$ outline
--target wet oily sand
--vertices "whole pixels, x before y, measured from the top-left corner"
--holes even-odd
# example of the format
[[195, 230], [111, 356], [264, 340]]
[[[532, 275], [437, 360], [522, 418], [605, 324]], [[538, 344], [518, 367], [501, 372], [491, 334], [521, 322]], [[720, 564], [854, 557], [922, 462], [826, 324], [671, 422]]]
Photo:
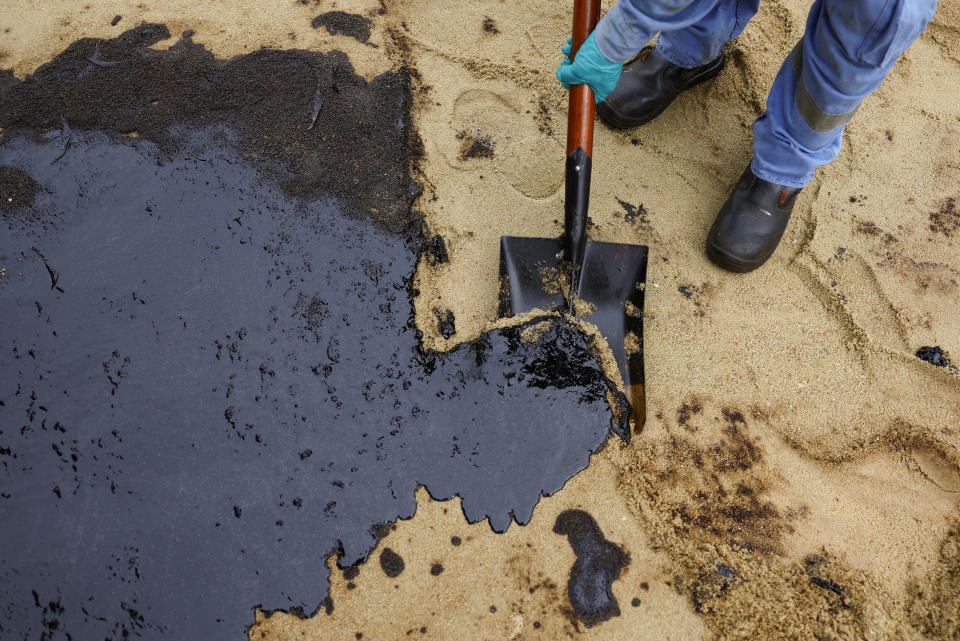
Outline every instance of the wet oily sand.
[[370, 37], [371, 20], [361, 15], [337, 11], [329, 11], [314, 18], [310, 24], [315, 28], [324, 28], [332, 35], [343, 34], [354, 38], [360, 42], [366, 43]]
[[[442, 356], [422, 350], [413, 324], [409, 284], [422, 242], [408, 207], [406, 83], [401, 73], [388, 73], [368, 84], [352, 74], [343, 56], [267, 51], [220, 62], [186, 38], [166, 53], [142, 48], [163, 27], [147, 25], [113, 41], [80, 41], [54, 62], [1, 94], [0, 165], [39, 184], [32, 203], [5, 211], [0, 229], [0, 294], [6, 302], [0, 322], [0, 509], [6, 522], [0, 547], [0, 637], [13, 639], [106, 637], [236, 639], [253, 620], [253, 609], [330, 614], [326, 559], [332, 551], [343, 569], [363, 561], [388, 528], [376, 525], [413, 515], [418, 484], [440, 500], [459, 495], [468, 522], [484, 519], [497, 531], [529, 520], [540, 496], [555, 493], [603, 445], [612, 426], [609, 383], [581, 331], [559, 321], [540, 322], [539, 342], [524, 340], [524, 326], [495, 330]], [[332, 65], [337, 70], [321, 93], [331, 101], [308, 133], [314, 86]], [[376, 122], [390, 123], [371, 141], [354, 133]], [[255, 88], [283, 82], [282, 102]], [[317, 162], [300, 181], [290, 171], [312, 160]], [[353, 138], [349, 161], [335, 154]]]
[[[860, 638], [863, 633], [863, 575], [856, 574], [840, 559], [824, 556], [816, 575], [843, 587], [844, 604], [840, 595], [812, 584], [803, 563], [792, 564], [783, 557], [783, 538], [790, 533], [804, 514], [783, 509], [771, 500], [770, 491], [782, 480], [770, 469], [752, 426], [736, 409], [707, 407], [695, 397], [679, 408], [674, 429], [662, 439], [637, 443], [635, 450], [617, 452], [621, 489], [655, 547], [668, 549], [672, 561], [674, 590], [685, 596], [719, 638]], [[770, 594], [778, 594], [782, 606], [771, 609], [767, 600]], [[849, 602], [857, 603], [858, 609], [849, 608]]]
[[5, 217], [14, 211], [23, 208], [27, 208], [32, 205], [36, 194], [40, 189], [40, 185], [27, 174], [14, 167], [0, 167], [0, 211]]
[[418, 153], [419, 138], [406, 130], [410, 78], [405, 70], [385, 72], [368, 83], [356, 74], [345, 53], [265, 49], [226, 60], [218, 59], [201, 45], [193, 42], [189, 30], [170, 49], [154, 50], [149, 46], [171, 37], [166, 25], [142, 24], [113, 39], [81, 38], [21, 82], [8, 71], [0, 105], [0, 128], [23, 126], [39, 129], [60, 128], [63, 121], [75, 130], [96, 129], [143, 137], [163, 145], [172, 140], [164, 134], [171, 124], [201, 125], [213, 122], [229, 122], [239, 134], [238, 146], [244, 158], [269, 162], [272, 173], [292, 194], [305, 197], [325, 192], [349, 201], [352, 211], [365, 214], [392, 231], [403, 231], [410, 222], [409, 205], [419, 188], [408, 175], [408, 161]]

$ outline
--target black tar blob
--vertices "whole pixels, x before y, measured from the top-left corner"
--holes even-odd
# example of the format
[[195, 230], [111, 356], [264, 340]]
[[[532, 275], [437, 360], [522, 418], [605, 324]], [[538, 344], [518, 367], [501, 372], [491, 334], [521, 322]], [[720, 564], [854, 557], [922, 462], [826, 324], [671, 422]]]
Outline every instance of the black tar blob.
[[940, 367], [948, 367], [950, 362], [945, 353], [939, 346], [925, 346], [918, 349], [916, 353], [916, 357], [927, 362]]
[[405, 564], [401, 556], [388, 547], [383, 550], [380, 555], [380, 564], [382, 569], [387, 576], [391, 578], [395, 578], [401, 574], [405, 568]]
[[592, 516], [583, 510], [567, 510], [558, 515], [553, 530], [556, 534], [566, 535], [577, 558], [572, 568], [568, 584], [568, 596], [577, 617], [589, 627], [620, 615], [620, 608], [610, 588], [630, 559], [621, 547], [607, 540]]
[[448, 309], [444, 310], [435, 310], [435, 315], [437, 319], [437, 323], [438, 331], [444, 339], [448, 339], [456, 333], [455, 318], [454, 314], [451, 310]]

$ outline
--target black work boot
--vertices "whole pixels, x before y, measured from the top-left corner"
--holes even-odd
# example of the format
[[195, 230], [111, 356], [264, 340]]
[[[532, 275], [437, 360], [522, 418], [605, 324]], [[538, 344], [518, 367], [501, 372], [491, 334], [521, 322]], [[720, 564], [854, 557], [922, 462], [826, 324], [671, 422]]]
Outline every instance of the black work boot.
[[707, 237], [706, 252], [711, 261], [721, 267], [734, 272], [748, 272], [762, 265], [774, 252], [786, 228], [797, 196], [802, 188], [786, 187], [757, 178], [748, 166], [729, 198], [721, 209]]
[[597, 105], [597, 112], [602, 121], [611, 127], [624, 129], [636, 127], [650, 121], [663, 112], [680, 93], [717, 75], [724, 66], [724, 54], [704, 65], [691, 69], [682, 68], [668, 61], [654, 46], [643, 51], [639, 57], [626, 65], [615, 89], [605, 100]]

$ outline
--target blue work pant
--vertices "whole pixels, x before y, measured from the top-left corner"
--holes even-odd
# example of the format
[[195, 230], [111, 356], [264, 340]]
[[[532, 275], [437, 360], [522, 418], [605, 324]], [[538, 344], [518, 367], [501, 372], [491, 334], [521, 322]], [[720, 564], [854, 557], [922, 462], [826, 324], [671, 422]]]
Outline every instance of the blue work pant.
[[[755, 175], [765, 180], [791, 187], [802, 187], [812, 179], [816, 168], [834, 161], [840, 150], [843, 130], [863, 99], [880, 85], [898, 58], [923, 30], [936, 12], [936, 0], [816, 0], [810, 11], [804, 35], [782, 65], [770, 91], [766, 111], [754, 122], [754, 156], [751, 167]], [[688, 68], [699, 66], [720, 56], [725, 44], [740, 34], [759, 7], [759, 0], [694, 0], [690, 3], [714, 5], [694, 24], [678, 24], [679, 29], [662, 31], [655, 45], [663, 56], [675, 64]]]

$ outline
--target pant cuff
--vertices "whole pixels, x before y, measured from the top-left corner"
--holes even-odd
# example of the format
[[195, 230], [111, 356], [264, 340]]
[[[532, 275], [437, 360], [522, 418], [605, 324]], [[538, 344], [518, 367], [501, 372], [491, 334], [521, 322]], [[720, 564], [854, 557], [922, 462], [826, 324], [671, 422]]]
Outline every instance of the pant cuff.
[[665, 59], [673, 64], [685, 69], [693, 69], [709, 62], [711, 60], [701, 61], [692, 60], [689, 56], [685, 57], [677, 56], [669, 46], [670, 45], [661, 44], [663, 41], [661, 37], [658, 37], [654, 45], [657, 50]]
[[776, 184], [792, 188], [804, 188], [814, 177], [815, 173], [811, 171], [808, 175], [798, 176], [793, 176], [767, 171], [757, 166], [756, 157], [750, 162], [750, 169], [755, 176], [763, 180]]

